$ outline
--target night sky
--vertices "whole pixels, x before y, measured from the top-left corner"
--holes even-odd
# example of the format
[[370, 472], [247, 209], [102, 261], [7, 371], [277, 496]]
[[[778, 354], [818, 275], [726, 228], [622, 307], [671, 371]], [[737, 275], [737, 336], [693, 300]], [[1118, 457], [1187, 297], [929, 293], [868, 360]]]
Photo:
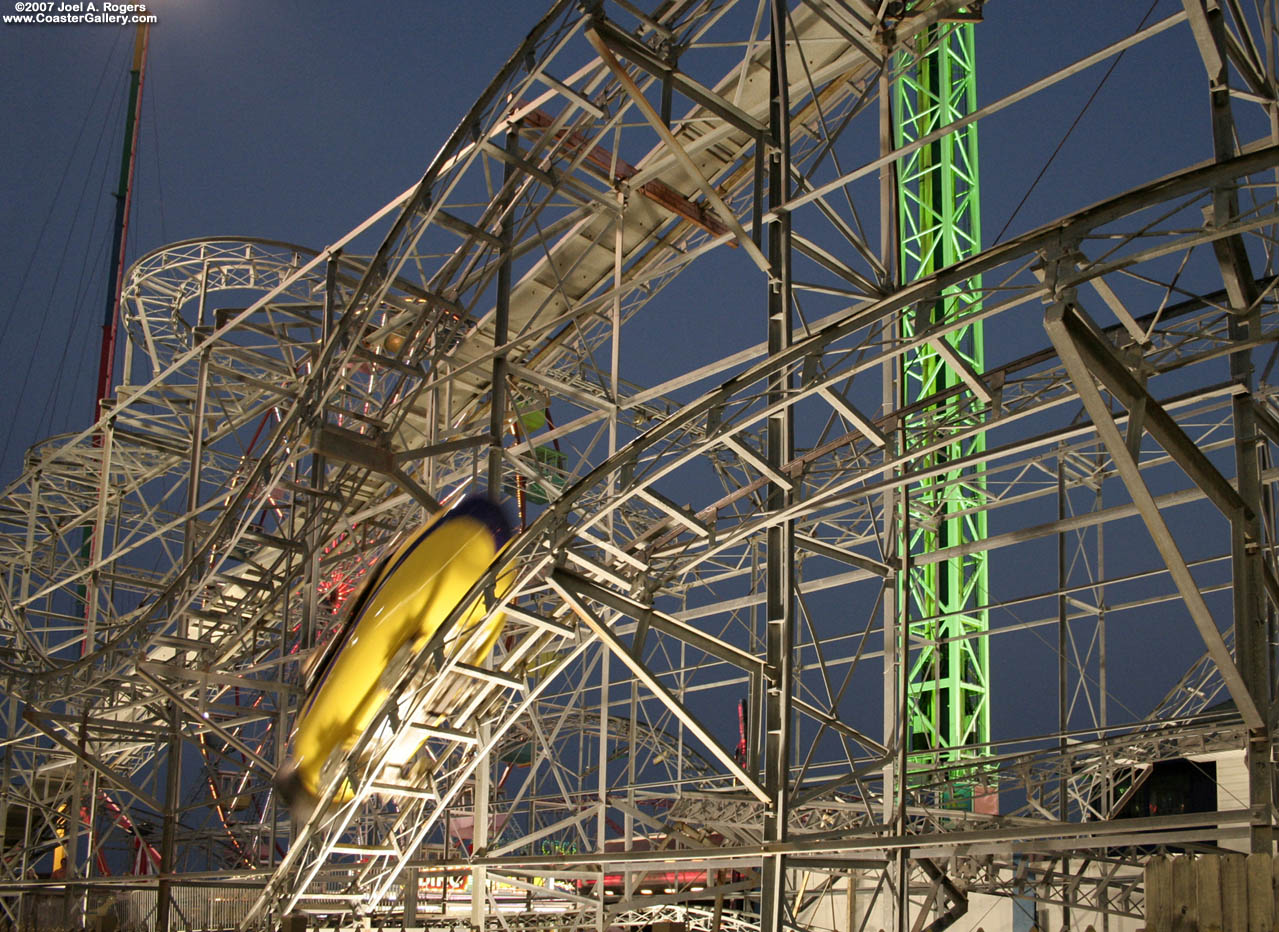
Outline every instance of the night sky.
[[[463, 114], [547, 7], [543, 0], [394, 0], [366, 5], [318, 0], [164, 0], [151, 6], [160, 21], [151, 31], [128, 261], [169, 242], [215, 235], [260, 236], [319, 248], [344, 234], [417, 180]], [[9, 416], [0, 422], [0, 485], [17, 478], [25, 449], [50, 433], [82, 430], [91, 420], [110, 240], [133, 28], [116, 26], [0, 26], [1, 118], [0, 171], [0, 386]], [[1211, 156], [1206, 79], [1184, 24], [1127, 53], [1102, 83], [1112, 60], [981, 124], [983, 242], [989, 245]], [[981, 103], [988, 103], [1097, 49], [1182, 9], [1178, 0], [989, 1], [978, 34]], [[988, 361], [1000, 362], [1043, 346], [1043, 332], [987, 333]], [[628, 348], [623, 376], [650, 385], [672, 358], [641, 346]], [[758, 331], [746, 343], [764, 338], [762, 305]], [[710, 328], [726, 325], [711, 308]]]
[[[318, 248], [334, 240], [412, 183], [545, 6], [540, 0], [382, 2], [372, 6], [293, 0], [159, 0], [146, 77], [128, 261], [166, 243], [210, 235], [255, 235]], [[92, 414], [95, 376], [133, 28], [103, 25], [0, 26], [3, 127], [0, 137], [0, 283], [0, 383], [10, 416], [0, 428], [0, 475], [6, 485], [19, 471], [23, 452], [38, 438], [86, 426]], [[1202, 69], [1186, 74], [1190, 33], [1183, 26], [1124, 56], [1024, 205], [1004, 237], [1209, 156]], [[1152, 4], [1089, 0], [1055, 3], [992, 0], [978, 31], [981, 98], [984, 103], [1133, 31]], [[981, 125], [985, 243], [994, 241], [1105, 73], [1104, 63], [1071, 84], [1005, 111]], [[1155, 22], [1180, 8], [1175, 0], [1158, 0], [1148, 21]]]
[[[395, 2], [368, 7], [339, 3], [161, 2], [156, 9], [144, 93], [128, 261], [164, 244], [209, 235], [254, 235], [318, 248], [336, 239], [411, 184], [537, 17], [543, 4], [509, 1], [479, 4]], [[105, 303], [108, 251], [134, 27], [0, 25], [0, 61], [5, 81], [0, 200], [4, 207], [0, 272], [4, 295], [0, 311], [0, 381], [14, 418], [0, 430], [0, 472], [6, 485], [19, 472], [22, 453], [40, 436], [86, 427], [92, 417], [98, 346]]]

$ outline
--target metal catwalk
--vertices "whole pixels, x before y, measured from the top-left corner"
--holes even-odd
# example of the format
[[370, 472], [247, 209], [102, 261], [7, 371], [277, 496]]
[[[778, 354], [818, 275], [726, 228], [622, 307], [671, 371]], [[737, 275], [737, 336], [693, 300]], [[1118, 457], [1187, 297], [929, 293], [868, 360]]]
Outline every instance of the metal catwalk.
[[[1142, 863], [1156, 850], [1272, 850], [1276, 464], [1276, 174], [1279, 158], [1274, 4], [1194, 0], [1110, 46], [1072, 35], [1070, 63], [977, 108], [972, 122], [1060, 107], [1061, 88], [1088, 89], [1117, 54], [1172, 56], [1203, 160], [1096, 203], [1056, 190], [1057, 220], [905, 283], [897, 255], [897, 168], [931, 138], [895, 143], [894, 90], [938, 24], [1016, 15], [1034, 29], [1032, 5], [758, 0], [560, 1], [536, 24], [412, 188], [322, 251], [251, 239], [179, 242], [139, 259], [125, 280], [126, 372], [100, 423], [36, 446], [0, 501], [0, 656], [5, 682], [0, 902], [11, 925], [53, 912], [74, 925], [110, 909], [147, 928], [274, 928], [292, 914], [329, 926], [765, 929], [939, 929], [1017, 904], [1058, 920], [1118, 929], [1143, 914]], [[451, 618], [507, 577], [502, 638], [484, 663], [466, 663], [452, 623], [383, 672], [386, 698], [370, 729], [326, 766], [321, 804], [305, 823], [293, 823], [271, 787], [312, 659], [333, 636], [350, 593], [381, 553], [466, 490], [498, 488], [523, 531]], [[989, 561], [988, 590], [975, 593], [991, 662], [990, 737], [964, 749], [962, 769], [909, 740], [906, 674], [923, 655], [939, 680], [946, 658], [909, 591], [923, 566], [981, 550]], [[1135, 804], [1170, 763], [1243, 758], [1243, 789], [1192, 812]], [[941, 522], [937, 476], [978, 474], [963, 500], [984, 519], [986, 540], [925, 547], [919, 530]], [[929, 346], [961, 375], [928, 399], [903, 389], [902, 360]], [[947, 333], [981, 323], [987, 339], [981, 366], [950, 358]], [[980, 434], [967, 473], [936, 455]], [[961, 312], [939, 321], [920, 310], [958, 294]]]

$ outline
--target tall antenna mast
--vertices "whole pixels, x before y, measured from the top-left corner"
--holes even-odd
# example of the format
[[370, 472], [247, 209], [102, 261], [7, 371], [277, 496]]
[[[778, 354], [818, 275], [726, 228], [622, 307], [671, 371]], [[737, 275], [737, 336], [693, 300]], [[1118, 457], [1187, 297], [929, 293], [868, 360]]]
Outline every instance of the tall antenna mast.
[[110, 394], [113, 382], [115, 353], [119, 321], [119, 307], [125, 260], [128, 221], [136, 156], [139, 119], [149, 35], [149, 24], [139, 24], [136, 29], [130, 76], [130, 86], [118, 188], [115, 194], [116, 206], [110, 267], [95, 402], [95, 419], [101, 417], [103, 400]]

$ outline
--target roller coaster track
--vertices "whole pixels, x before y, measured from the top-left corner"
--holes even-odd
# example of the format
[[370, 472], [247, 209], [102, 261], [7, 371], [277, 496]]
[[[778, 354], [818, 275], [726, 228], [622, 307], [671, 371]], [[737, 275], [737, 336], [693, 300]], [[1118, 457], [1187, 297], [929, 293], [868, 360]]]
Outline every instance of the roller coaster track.
[[[1141, 859], [1156, 845], [1211, 845], [1264, 835], [1259, 777], [1245, 803], [1209, 814], [1119, 819], [1126, 793], [1160, 760], [1258, 747], [1273, 686], [1253, 668], [1232, 619], [1265, 617], [1277, 592], [1271, 523], [1279, 406], [1268, 378], [1279, 321], [1274, 253], [1278, 151], [1269, 137], [1107, 200], [902, 287], [865, 221], [884, 195], [876, 102], [895, 78], [892, 54], [933, 21], [966, 13], [958, 1], [896, 6], [814, 0], [789, 6], [779, 23], [790, 84], [772, 88], [768, 4], [663, 2], [646, 11], [618, 2], [554, 4], [450, 137], [419, 183], [323, 251], [254, 239], [197, 240], [157, 249], [129, 270], [122, 309], [131, 347], [125, 378], [99, 424], [37, 445], [0, 500], [0, 658], [9, 693], [3, 810], [24, 822], [4, 857], [0, 903], [16, 921], [23, 896], [107, 885], [90, 850], [116, 851], [135, 836], [160, 848], [171, 885], [216, 879], [253, 888], [238, 922], [264, 929], [297, 912], [348, 926], [390, 919], [423, 926], [461, 921], [598, 929], [673, 921], [704, 929], [768, 927], [766, 884], [777, 882], [787, 920], [820, 928], [856, 894], [877, 915], [931, 915], [942, 929], [980, 892], [1124, 917], [1142, 914]], [[332, 637], [346, 592], [396, 539], [492, 471], [523, 506], [524, 531], [452, 617], [509, 571], [502, 642], [487, 663], [464, 664], [466, 635], [445, 623], [425, 650], [385, 670], [386, 700], [369, 731], [330, 760], [316, 814], [294, 825], [269, 786], [305, 683], [305, 662]], [[1039, 655], [1058, 689], [1018, 699], [1031, 726], [1000, 721], [977, 759], [999, 813], [943, 807], [945, 771], [903, 774], [897, 696], [902, 619], [889, 594], [910, 566], [956, 553], [901, 553], [902, 522], [922, 522], [920, 456], [982, 430], [989, 559], [1017, 568], [987, 594], [993, 654]], [[992, 349], [927, 423], [883, 383], [902, 356], [972, 319], [915, 327], [915, 310], [952, 289], [971, 288]], [[780, 347], [686, 330], [696, 264], [786, 295], [790, 336]], [[1205, 653], [1152, 673], [1164, 699], [1150, 700], [1116, 671], [1156, 620]], [[623, 380], [620, 343], [675, 333], [695, 342], [702, 362], [662, 381]], [[767, 576], [791, 564], [793, 619], [782, 656], [767, 649]], [[1232, 80], [1274, 88], [1271, 71], [1248, 63], [1258, 25], [1230, 4]], [[472, 905], [431, 916], [418, 891], [431, 870], [471, 877]], [[1130, 44], [1172, 29], [1191, 29], [1208, 63], [1218, 9], [1192, 3]], [[767, 711], [785, 709], [791, 766], [768, 759]], [[1110, 526], [1143, 545], [1104, 561], [1097, 539]], [[68, 886], [39, 878], [59, 846], [70, 848]], [[796, 439], [790, 457], [770, 446], [768, 425], [788, 420]], [[1099, 655], [1102, 621], [1131, 632]], [[789, 192], [770, 201], [770, 176]]]

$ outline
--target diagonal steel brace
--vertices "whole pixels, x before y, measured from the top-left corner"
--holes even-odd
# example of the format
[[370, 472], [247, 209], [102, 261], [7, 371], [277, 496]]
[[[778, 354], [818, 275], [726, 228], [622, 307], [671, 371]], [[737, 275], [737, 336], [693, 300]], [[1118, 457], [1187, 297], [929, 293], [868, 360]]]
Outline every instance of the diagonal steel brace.
[[719, 217], [731, 231], [740, 245], [762, 271], [771, 274], [771, 264], [739, 222], [734, 214], [669, 128], [663, 119], [615, 56], [597, 29], [591, 25], [585, 29], [585, 34], [601, 60], [613, 74], [690, 178], [696, 183]]
[[[1242, 497], [1136, 377], [1087, 314], [1073, 304], [1063, 304], [1060, 316], [1060, 331], [1066, 335], [1092, 375], [1125, 406], [1143, 429], [1152, 436], [1231, 522], [1253, 517]], [[1134, 431], [1132, 450], [1137, 448], [1135, 441], [1138, 434]]]
[[754, 795], [762, 802], [769, 802], [768, 795], [755, 779], [743, 769], [729, 752], [724, 749], [708, 730], [660, 681], [639, 658], [635, 656], [610, 628], [586, 603], [585, 597], [577, 592], [577, 577], [556, 568], [548, 579], [549, 583], [569, 604], [583, 621], [612, 652], [622, 660], [643, 687], [657, 697], [696, 738]]
[[88, 766], [120, 790], [130, 795], [157, 813], [165, 813], [165, 807], [152, 796], [139, 788], [128, 778], [120, 774], [98, 757], [80, 748], [47, 724], [42, 715], [29, 706], [22, 713], [23, 719]]
[[[1140, 393], [1128, 395], [1134, 405], [1144, 400], [1147, 429], [1234, 522], [1243, 518], [1246, 510], [1240, 497], [1158, 404], [1104, 345], [1099, 345], [1080, 310], [1064, 302], [1057, 302], [1046, 311], [1044, 325], [1096, 429], [1149, 532], [1223, 680], [1249, 728], [1263, 729], [1265, 722], [1168, 527], [1109, 408], [1095, 382], [1094, 375], [1123, 385], [1131, 392], [1135, 384]], [[1116, 367], [1127, 374], [1127, 384], [1117, 378]], [[1122, 393], [1115, 392], [1127, 404]]]

